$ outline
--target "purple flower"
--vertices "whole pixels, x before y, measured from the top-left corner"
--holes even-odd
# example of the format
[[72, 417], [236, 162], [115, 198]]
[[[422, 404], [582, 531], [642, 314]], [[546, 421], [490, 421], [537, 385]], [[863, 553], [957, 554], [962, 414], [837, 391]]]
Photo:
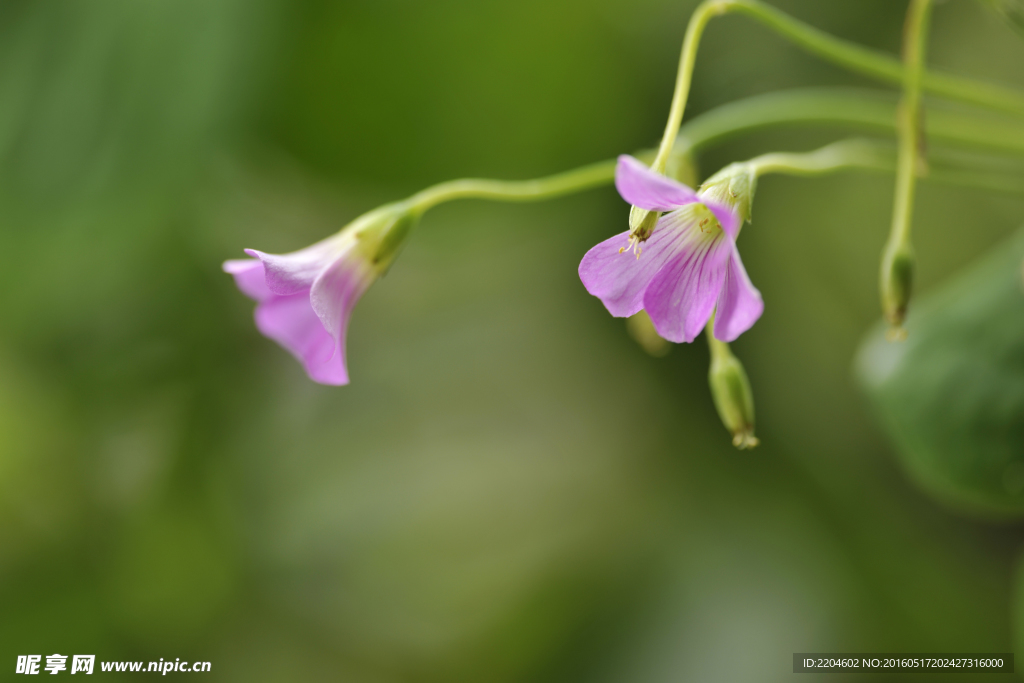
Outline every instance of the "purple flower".
[[244, 251], [254, 259], [230, 260], [223, 264], [224, 271], [232, 275], [239, 289], [258, 303], [255, 312], [256, 327], [262, 334], [280, 344], [301, 362], [310, 378], [321, 384], [344, 385], [349, 382], [345, 353], [345, 337], [349, 318], [359, 298], [387, 267], [412, 224], [411, 216], [396, 212], [393, 207], [385, 207], [362, 217], [340, 233], [299, 251], [281, 255], [266, 253], [250, 249]]
[[622, 155], [616, 170], [616, 187], [623, 198], [640, 210], [663, 213], [647, 235], [637, 220], [633, 230], [619, 234], [593, 247], [584, 257], [579, 268], [579, 275], [588, 292], [600, 299], [614, 317], [628, 317], [645, 308], [660, 336], [672, 342], [693, 342], [715, 312], [713, 332], [717, 339], [730, 342], [752, 326], [764, 311], [760, 293], [750, 282], [735, 245], [742, 221], [730, 205], [737, 201], [728, 191], [729, 183], [698, 193], [680, 183], [654, 172], [633, 157]]

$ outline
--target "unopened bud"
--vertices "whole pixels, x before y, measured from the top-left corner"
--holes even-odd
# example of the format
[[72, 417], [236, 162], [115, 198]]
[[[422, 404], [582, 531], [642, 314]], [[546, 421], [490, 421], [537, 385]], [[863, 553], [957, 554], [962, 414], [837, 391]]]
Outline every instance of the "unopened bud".
[[754, 435], [754, 406], [751, 388], [743, 366], [723, 342], [722, 346], [712, 350], [712, 358], [709, 373], [709, 384], [716, 409], [724, 425], [733, 435], [733, 445], [740, 449], [749, 449], [758, 445], [759, 441]]
[[[893, 248], [887, 248], [883, 255], [880, 274], [881, 298], [883, 313], [886, 319], [895, 330], [900, 330], [905, 318], [912, 291], [915, 263], [913, 252], [909, 245], [903, 245]], [[900, 333], [892, 333], [890, 338], [901, 338]]]
[[637, 237], [642, 242], [649, 238], [653, 231], [660, 216], [659, 212], [646, 210], [633, 205], [630, 210], [629, 223], [631, 236]]
[[644, 309], [626, 319], [626, 323], [629, 334], [641, 347], [648, 354], [655, 357], [663, 357], [671, 351], [671, 343], [659, 336], [648, 314]]

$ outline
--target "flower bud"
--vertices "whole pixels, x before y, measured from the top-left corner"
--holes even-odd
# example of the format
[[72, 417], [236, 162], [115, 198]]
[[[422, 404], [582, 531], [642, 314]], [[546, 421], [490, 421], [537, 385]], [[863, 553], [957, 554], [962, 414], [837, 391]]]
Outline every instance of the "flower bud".
[[649, 238], [655, 227], [660, 216], [659, 212], [643, 209], [634, 205], [630, 209], [629, 224], [631, 236], [635, 237], [642, 242]]
[[629, 334], [641, 347], [648, 354], [655, 357], [663, 357], [671, 351], [671, 343], [659, 336], [649, 315], [644, 309], [626, 319], [626, 323]]
[[[902, 328], [912, 291], [915, 262], [913, 252], [909, 245], [903, 245], [887, 248], [883, 255], [880, 274], [881, 298], [883, 313], [886, 319], [895, 330]], [[889, 335], [894, 338], [900, 338], [899, 332]]]
[[757, 182], [756, 170], [750, 164], [739, 162], [727, 166], [712, 176], [701, 185], [700, 192], [701, 196], [733, 208], [742, 221], [751, 221], [752, 204]]
[[733, 445], [742, 450], [752, 448], [758, 445], [759, 441], [754, 435], [754, 405], [750, 384], [742, 364], [731, 352], [726, 344], [718, 342], [721, 346], [712, 349], [712, 356], [709, 374], [709, 384], [716, 409], [724, 425], [733, 435]]

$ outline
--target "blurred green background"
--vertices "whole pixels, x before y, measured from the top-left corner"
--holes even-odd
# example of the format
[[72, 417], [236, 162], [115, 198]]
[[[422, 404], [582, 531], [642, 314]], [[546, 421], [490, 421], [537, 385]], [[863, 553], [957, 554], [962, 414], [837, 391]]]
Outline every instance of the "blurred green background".
[[[98, 660], [207, 659], [216, 681], [631, 681], [790, 681], [793, 651], [1011, 651], [1014, 562], [1024, 540], [1021, 526], [978, 521], [942, 505], [915, 485], [874, 423], [851, 370], [858, 344], [878, 318], [877, 265], [892, 209], [891, 177], [846, 174], [819, 179], [765, 178], [741, 243], [746, 266], [768, 303], [762, 320], [734, 346], [754, 383], [761, 448], [737, 452], [717, 418], [707, 389], [704, 341], [649, 358], [578, 281], [576, 266], [588, 247], [623, 228], [629, 209], [610, 188], [538, 206], [456, 203], [429, 213], [386, 278], [357, 307], [349, 333], [350, 387], [315, 386], [289, 355], [254, 330], [251, 306], [219, 267], [247, 247], [283, 253], [325, 237], [365, 210], [452, 176], [534, 177], [651, 145], [663, 129], [685, 22], [696, 3], [686, 0], [358, 1], [294, 0], [19, 0], [0, 3], [0, 544], [0, 664], [12, 672], [17, 654], [95, 653]], [[743, 96], [800, 85], [873, 85], [809, 57], [744, 18], [713, 21], [698, 59], [690, 115]], [[1014, 231], [1024, 215], [1023, 199], [922, 184], [915, 219], [920, 291], [927, 292]], [[959, 0], [936, 8], [930, 62], [952, 72], [1024, 87], [1024, 42], [980, 5]], [[776, 6], [831, 33], [894, 53], [898, 51], [905, 3], [888, 0], [774, 0]], [[748, 134], [701, 155], [703, 172], [767, 151], [812, 149], [847, 132], [805, 127]]]

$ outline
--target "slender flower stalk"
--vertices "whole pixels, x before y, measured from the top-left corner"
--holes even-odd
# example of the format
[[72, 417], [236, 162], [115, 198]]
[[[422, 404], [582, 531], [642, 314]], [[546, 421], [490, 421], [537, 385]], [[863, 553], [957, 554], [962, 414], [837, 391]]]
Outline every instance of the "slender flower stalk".
[[[799, 21], [760, 0], [705, 0], [692, 14], [684, 39], [669, 117], [656, 160], [651, 166], [659, 172], [663, 171], [684, 114], [700, 40], [707, 25], [713, 17], [733, 13], [742, 14], [759, 22], [816, 56], [863, 75], [893, 84], [903, 84], [905, 77], [904, 65], [893, 57], [832, 36], [814, 27]], [[920, 75], [921, 88], [939, 96], [1024, 117], [1024, 93], [1014, 89], [935, 72], [923, 71]]]
[[[725, 104], [691, 118], [681, 126], [672, 155], [693, 153], [747, 132], [773, 126], [816, 125], [843, 127], [895, 137], [897, 98], [886, 91], [823, 87], [815, 87], [765, 93]], [[924, 124], [928, 140], [937, 143], [949, 143], [957, 147], [996, 152], [1001, 156], [1024, 157], [1024, 122], [1013, 118], [978, 115], [966, 110], [932, 108]], [[639, 152], [638, 157], [645, 160], [649, 158]]]
[[[692, 14], [684, 38], [668, 120], [655, 158], [651, 166], [656, 172], [663, 173], [679, 132], [688, 98], [698, 49], [703, 33], [711, 18], [731, 13], [740, 13], [754, 19], [817, 56], [859, 73], [888, 82], [905, 84], [909, 76], [900, 61], [889, 56], [837, 38], [795, 19], [759, 0], [705, 0]], [[1011, 89], [945, 74], [924, 72], [919, 64], [917, 74], [912, 77], [920, 88], [941, 96], [1018, 115], [1024, 115], [1024, 93]]]
[[[282, 345], [300, 359], [315, 382], [344, 385], [349, 379], [344, 356], [344, 337], [349, 317], [360, 296], [386, 270], [417, 219], [429, 208], [454, 199], [475, 198], [503, 201], [540, 201], [609, 184], [615, 177], [615, 161], [605, 161], [537, 180], [505, 181], [478, 179], [454, 180], [425, 189], [402, 202], [384, 206], [358, 218], [337, 235], [292, 254], [276, 255], [250, 250], [251, 260], [226, 261], [224, 269], [233, 275], [241, 291], [257, 301], [256, 326], [264, 334]], [[768, 173], [808, 175], [849, 168], [890, 171], [894, 163], [886, 146], [861, 140], [843, 141], [809, 153], [771, 153], [725, 168], [704, 184], [712, 188], [722, 178], [747, 174], [755, 178]], [[1002, 176], [957, 170], [951, 174], [932, 173], [932, 180], [1024, 193], [1024, 183], [1006, 185]], [[704, 140], [719, 139], [728, 133], [718, 127], [712, 137], [693, 136], [700, 147]], [[751, 202], [753, 189], [752, 183], [745, 198], [737, 197], [737, 203]], [[737, 131], [751, 124], [751, 117], [737, 121]], [[653, 151], [639, 155], [651, 159]]]
[[[896, 58], [835, 37], [791, 17], [761, 0], [710, 0], [726, 6], [719, 13], [737, 12], [754, 19], [811, 53], [852, 71], [893, 84], [902, 84], [904, 79], [904, 65]], [[1024, 115], [1024, 94], [1019, 90], [942, 73], [924, 70], [921, 75], [921, 84], [924, 91], [941, 97], [1018, 115]]]
[[[503, 201], [538, 201], [606, 185], [614, 180], [616, 160], [608, 160], [537, 180], [515, 181], [464, 179], [441, 183], [400, 202], [377, 209], [357, 219], [338, 235], [287, 256], [251, 251], [252, 260], [228, 261], [224, 269], [233, 275], [240, 289], [257, 302], [257, 328], [299, 357], [312, 378], [323, 383], [340, 384], [349, 381], [344, 356], [344, 335], [349, 315], [363, 292], [384, 272], [420, 214], [439, 203], [467, 197]], [[687, 154], [747, 130], [769, 125], [814, 122], [892, 130], [892, 104], [841, 91], [805, 90], [753, 97], [716, 109], [688, 122], [680, 131], [680, 146]], [[745, 162], [755, 178], [766, 173], [812, 174], [847, 167], [886, 170], [893, 166], [883, 145], [847, 141], [807, 154], [770, 154]], [[1017, 130], [1010, 124], [995, 128], [966, 114], [938, 112], [929, 119], [929, 136], [969, 146], [992, 147], [1002, 144], [1005, 151], [1015, 152], [1014, 140], [1024, 140], [1024, 129]], [[1024, 182], [998, 173], [983, 173], [963, 164], [951, 171], [931, 173], [930, 180], [1024, 194]], [[315, 309], [313, 303], [315, 278], [342, 263], [348, 279], [322, 279]], [[301, 270], [292, 277], [278, 278], [282, 270]], [[654, 151], [637, 153], [640, 159], [653, 159]], [[331, 282], [334, 288], [329, 295], [322, 294]], [[352, 239], [356, 232], [365, 232], [363, 239]], [[367, 247], [376, 242], [376, 255]]]
[[310, 378], [321, 384], [343, 385], [349, 382], [345, 343], [349, 319], [359, 298], [390, 266], [415, 224], [426, 210], [443, 202], [461, 198], [482, 198], [505, 201], [529, 201], [547, 199], [608, 183], [612, 178], [614, 166], [603, 162], [534, 181], [501, 181], [478, 179], [463, 179], [440, 184], [422, 191], [404, 201], [382, 206], [359, 217], [335, 235], [298, 251], [281, 255], [246, 249], [249, 260], [230, 260], [224, 263], [223, 269], [233, 276], [239, 289], [257, 302], [255, 317], [257, 329], [292, 353], [303, 365]]
[[921, 89], [927, 31], [932, 4], [930, 0], [911, 0], [908, 11], [904, 39], [904, 59], [906, 64], [903, 97], [899, 108], [898, 145], [895, 197], [891, 232], [883, 254], [880, 272], [881, 295], [883, 312], [893, 329], [893, 338], [900, 338], [913, 283], [914, 257], [910, 240], [916, 176], [922, 162], [923, 145]]

